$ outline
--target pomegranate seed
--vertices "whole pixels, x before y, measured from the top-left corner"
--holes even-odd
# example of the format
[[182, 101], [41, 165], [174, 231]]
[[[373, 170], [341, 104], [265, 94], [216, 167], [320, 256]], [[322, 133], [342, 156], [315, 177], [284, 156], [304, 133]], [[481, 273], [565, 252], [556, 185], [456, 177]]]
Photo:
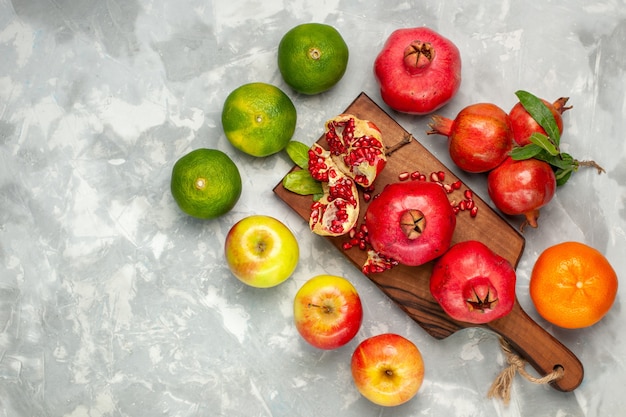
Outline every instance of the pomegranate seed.
[[451, 184], [452, 188], [456, 190], [460, 189], [462, 185], [462, 183], [459, 179]]
[[363, 193], [363, 198], [365, 202], [369, 202], [371, 199], [371, 194], [369, 193]]
[[419, 181], [426, 181], [426, 176], [424, 174], [420, 174], [419, 177]]
[[352, 248], [354, 246], [349, 242], [344, 242], [342, 246], [342, 247], [344, 250], [348, 250]]
[[450, 184], [444, 184], [443, 186], [445, 191], [449, 194], [453, 192], [454, 191]]
[[430, 175], [430, 181], [433, 182], [439, 182], [439, 177], [437, 173], [436, 172], [432, 172]]
[[474, 207], [474, 200], [466, 200], [466, 207], [469, 211], [470, 210]]
[[444, 181], [445, 179], [445, 173], [443, 171], [439, 171], [438, 173], [437, 171], [437, 176], [439, 181]]
[[466, 189], [464, 193], [464, 195], [466, 199], [471, 200], [473, 197], [473, 192], [471, 190], [467, 189]]
[[365, 241], [361, 241], [360, 243], [359, 241], [359, 249], [361, 250], [365, 250], [367, 246], [366, 247], [366, 243]]
[[421, 174], [420, 173], [419, 171], [415, 171], [410, 174], [411, 180], [417, 180], [419, 179]]
[[476, 206], [474, 206], [470, 211], [470, 216], [472, 217], [476, 217], [478, 211], [478, 207]]
[[355, 182], [357, 182], [359, 184], [364, 184], [368, 182], [368, 180], [366, 176], [361, 174], [362, 175], [357, 175], [355, 178]]
[[464, 200], [459, 203], [458, 208], [462, 211], [466, 210], [467, 206], [466, 205], [466, 201]]
[[408, 179], [410, 175], [408, 172], [403, 172], [398, 175], [398, 179], [401, 181], [404, 181]]
[[453, 212], [455, 215], [459, 213], [459, 211], [460, 211], [458, 206], [454, 206], [456, 207], [453, 207]]

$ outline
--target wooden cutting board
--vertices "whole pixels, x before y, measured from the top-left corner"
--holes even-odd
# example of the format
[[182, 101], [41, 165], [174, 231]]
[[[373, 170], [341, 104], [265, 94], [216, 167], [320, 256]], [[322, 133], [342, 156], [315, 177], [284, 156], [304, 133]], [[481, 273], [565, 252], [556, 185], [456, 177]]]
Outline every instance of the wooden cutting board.
[[[563, 378], [552, 383], [553, 387], [562, 391], [573, 391], [582, 381], [584, 371], [581, 363], [573, 353], [529, 317], [516, 300], [513, 311], [505, 317], [480, 326], [494, 331], [502, 337], [543, 376], [560, 366], [565, 370]], [[442, 339], [462, 329], [478, 325], [453, 320], [444, 312], [429, 292], [429, 279], [433, 266], [431, 262], [419, 267], [397, 266], [386, 272], [367, 275], [378, 287], [425, 330], [435, 338]], [[385, 145], [390, 148], [409, 137], [410, 142], [388, 156], [387, 165], [376, 181], [376, 188], [372, 195], [379, 193], [386, 184], [397, 182], [400, 173], [418, 171], [428, 176], [432, 172], [444, 171], [446, 184], [459, 180], [456, 176], [364, 93], [361, 93], [344, 112], [374, 122], [381, 131]], [[477, 217], [471, 217], [466, 210], [457, 214], [457, 224], [453, 237], [453, 243], [469, 240], [481, 241], [516, 267], [522, 255], [525, 243], [524, 237], [478, 196], [474, 192], [473, 199], [478, 209]], [[313, 197], [297, 195], [285, 189], [281, 182], [273, 189], [276, 195], [308, 222]], [[360, 270], [367, 257], [366, 252], [356, 247], [345, 251], [342, 246], [349, 238], [344, 237], [324, 237], [329, 241]], [[463, 192], [468, 188], [464, 183], [461, 189], [449, 195], [450, 199], [460, 201], [464, 199]], [[358, 224], [362, 224], [367, 205], [361, 192], [361, 212]], [[323, 133], [318, 143], [327, 148]]]

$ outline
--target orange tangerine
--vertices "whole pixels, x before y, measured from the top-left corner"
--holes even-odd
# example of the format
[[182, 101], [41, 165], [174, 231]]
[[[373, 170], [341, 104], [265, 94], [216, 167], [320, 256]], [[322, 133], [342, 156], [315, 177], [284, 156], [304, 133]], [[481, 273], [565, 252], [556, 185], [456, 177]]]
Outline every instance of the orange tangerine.
[[546, 320], [560, 327], [573, 329], [587, 327], [596, 323], [605, 316], [612, 306], [616, 297], [618, 286], [618, 279], [615, 271], [604, 255], [594, 248], [580, 242], [564, 242], [545, 249], [538, 258], [532, 270], [529, 286], [531, 299], [540, 315]]

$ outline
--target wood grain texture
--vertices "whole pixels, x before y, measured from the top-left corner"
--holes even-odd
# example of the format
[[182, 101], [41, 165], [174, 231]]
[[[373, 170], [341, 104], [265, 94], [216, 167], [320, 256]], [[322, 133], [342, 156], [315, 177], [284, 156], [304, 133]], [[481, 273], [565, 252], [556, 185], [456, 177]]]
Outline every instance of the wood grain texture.
[[[572, 391], [582, 382], [584, 368], [576, 356], [529, 317], [516, 301], [513, 311], [503, 318], [481, 326], [490, 329], [501, 336], [542, 375], [548, 374], [557, 366], [562, 366], [565, 371], [564, 377], [552, 384], [557, 390]], [[367, 275], [376, 285], [427, 332], [437, 339], [442, 339], [459, 330], [477, 325], [453, 320], [444, 312], [430, 293], [429, 282], [433, 261], [422, 266], [412, 267], [401, 265], [383, 273]], [[411, 141], [388, 156], [387, 165], [376, 181], [375, 194], [381, 191], [386, 184], [397, 182], [399, 173], [418, 171], [426, 175], [442, 170], [446, 174], [445, 183], [451, 183], [458, 180], [456, 176], [365, 94], [361, 93], [344, 112], [374, 122], [382, 132], [384, 142], [389, 149], [409, 137]], [[478, 196], [474, 193], [473, 198], [478, 209], [478, 215], [473, 219], [468, 212], [460, 212], [457, 216], [457, 225], [454, 232], [452, 244], [467, 240], [481, 241], [516, 267], [522, 255], [525, 242], [524, 237]], [[276, 195], [308, 222], [312, 200], [310, 196], [300, 196], [285, 189], [281, 182], [273, 189]], [[360, 270], [368, 256], [365, 252], [356, 248], [344, 250], [341, 245], [349, 239], [345, 237], [325, 237]], [[461, 189], [449, 195], [450, 199], [460, 201], [464, 198], [462, 192], [468, 188], [464, 183]], [[361, 192], [361, 211], [358, 225], [362, 223], [367, 205]], [[318, 141], [323, 147], [327, 146], [323, 133]]]

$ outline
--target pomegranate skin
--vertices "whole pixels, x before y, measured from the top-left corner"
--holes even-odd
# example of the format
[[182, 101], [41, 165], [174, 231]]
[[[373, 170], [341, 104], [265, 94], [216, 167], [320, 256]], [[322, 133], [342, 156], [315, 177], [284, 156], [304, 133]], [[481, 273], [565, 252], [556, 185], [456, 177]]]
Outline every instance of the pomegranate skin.
[[448, 137], [448, 148], [451, 159], [460, 168], [467, 172], [474, 173], [483, 173], [494, 169], [506, 159], [513, 146], [513, 132], [510, 119], [507, 113], [499, 107], [490, 103], [477, 103], [468, 106], [461, 110], [453, 121], [438, 115], [432, 116], [431, 130], [426, 134], [440, 134]]
[[539, 215], [539, 209], [547, 204], [554, 196], [556, 189], [556, 178], [551, 166], [547, 163], [533, 158], [519, 161], [508, 157], [501, 165], [489, 173], [487, 180], [488, 194], [497, 208], [504, 213], [510, 215], [525, 215], [526, 223], [536, 228]]
[[515, 300], [516, 273], [512, 265], [504, 258], [495, 253], [484, 244], [478, 241], [471, 240], [455, 244], [441, 257], [435, 263], [430, 280], [430, 291], [433, 296], [447, 314], [455, 320], [478, 324], [486, 323], [505, 316], [512, 310]]
[[[431, 113], [445, 105], [456, 95], [461, 83], [461, 59], [459, 50], [452, 42], [431, 29], [424, 27], [397, 29], [389, 37], [375, 60], [374, 67], [374, 73], [380, 87], [381, 96], [384, 102], [394, 110], [410, 114], [422, 115]], [[430, 59], [424, 58], [410, 64], [406, 58], [406, 50], [417, 41], [423, 44], [428, 44], [429, 50], [427, 55]]]
[[[411, 181], [388, 184], [380, 194], [369, 203], [365, 216], [370, 244], [375, 251], [404, 265], [417, 266], [424, 264], [440, 256], [449, 248], [456, 223], [456, 218], [451, 205], [445, 192], [439, 184], [420, 181]], [[403, 216], [407, 216], [409, 212], [418, 212], [423, 216], [419, 232], [402, 226], [406, 223]]]

